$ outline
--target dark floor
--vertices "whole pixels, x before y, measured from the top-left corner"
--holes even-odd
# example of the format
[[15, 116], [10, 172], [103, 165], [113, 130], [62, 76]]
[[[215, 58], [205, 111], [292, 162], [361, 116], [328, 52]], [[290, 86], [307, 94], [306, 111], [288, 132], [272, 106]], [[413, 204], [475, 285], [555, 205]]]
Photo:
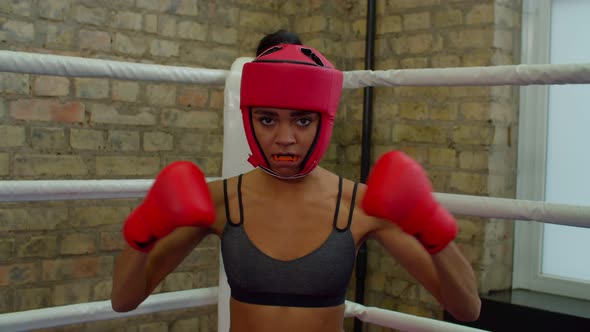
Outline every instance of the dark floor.
[[480, 317], [476, 322], [468, 323], [457, 322], [449, 315], [445, 313], [445, 320], [451, 322], [494, 332], [530, 331], [539, 332], [543, 331], [562, 332], [575, 332], [579, 331], [590, 332], [590, 301], [581, 300], [559, 296], [522, 290], [501, 291], [493, 294], [482, 296], [482, 308]]

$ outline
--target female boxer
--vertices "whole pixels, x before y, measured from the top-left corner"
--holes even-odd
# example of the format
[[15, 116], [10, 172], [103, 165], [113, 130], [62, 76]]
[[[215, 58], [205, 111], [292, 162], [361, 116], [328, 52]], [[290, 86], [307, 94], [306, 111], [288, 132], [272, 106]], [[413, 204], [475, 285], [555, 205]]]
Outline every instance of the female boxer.
[[318, 50], [300, 45], [280, 44], [266, 49], [243, 69], [241, 92], [241, 112], [251, 154], [249, 161], [256, 169], [237, 177], [207, 184], [199, 167], [187, 162], [174, 162], [160, 173], [145, 199], [126, 220], [123, 232], [128, 244], [116, 261], [113, 280], [112, 305], [115, 311], [129, 311], [137, 307], [204, 237], [212, 233], [220, 238], [225, 269], [231, 289], [230, 310], [230, 328], [232, 332], [267, 331], [342, 331], [345, 295], [351, 276], [357, 250], [367, 239], [375, 239], [458, 320], [471, 321], [479, 317], [480, 303], [473, 270], [453, 242], [458, 230], [455, 220], [433, 197], [430, 184], [423, 168], [402, 152], [392, 151], [379, 159], [372, 170], [366, 185], [347, 180], [318, 166], [329, 143], [342, 87], [342, 75]]

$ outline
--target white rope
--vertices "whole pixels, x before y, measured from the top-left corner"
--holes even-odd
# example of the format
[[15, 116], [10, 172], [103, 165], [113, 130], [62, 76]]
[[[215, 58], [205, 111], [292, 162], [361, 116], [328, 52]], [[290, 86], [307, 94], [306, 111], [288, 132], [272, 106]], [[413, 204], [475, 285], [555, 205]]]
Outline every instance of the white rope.
[[[529, 220], [564, 225], [590, 228], [590, 207], [512, 199], [439, 193], [435, 193], [436, 197], [451, 213], [482, 217], [516, 220]], [[0, 202], [96, 199], [129, 198], [138, 198], [143, 197], [152, 184], [154, 180], [74, 180], [22, 181], [0, 181]], [[207, 178], [208, 182], [219, 178]]]
[[436, 198], [452, 213], [483, 217], [516, 220], [528, 220], [556, 224], [580, 227], [590, 228], [590, 207], [551, 203], [538, 201], [521, 200], [475, 196], [470, 196], [442, 193], [435, 193]]
[[357, 303], [346, 301], [346, 310], [345, 317], [355, 317], [364, 322], [370, 323], [385, 327], [397, 329], [408, 332], [468, 332], [485, 331], [482, 330], [446, 322], [428, 318], [416, 316], [399, 312], [387, 310], [375, 307], [366, 307]]
[[[590, 64], [551, 64], [531, 65], [527, 64], [484, 67], [431, 68], [371, 71], [354, 71], [344, 72], [344, 89], [352, 89], [373, 86], [389, 87], [396, 86], [431, 86], [502, 85], [561, 84], [583, 84], [590, 83]], [[211, 69], [158, 65], [57, 55], [8, 51], [0, 51], [0, 72], [7, 72], [74, 77], [104, 77], [128, 80], [188, 83], [210, 85], [223, 85], [228, 71]]]
[[[153, 183], [153, 179], [136, 179], [134, 180], [22, 180], [0, 181], [0, 202], [38, 201], [100, 199], [129, 198], [140, 198], [145, 195]], [[207, 181], [213, 181], [220, 178], [207, 178]]]
[[371, 71], [354, 71], [344, 72], [344, 89], [353, 89], [368, 86], [390, 87], [397, 86], [464, 86], [509, 85], [556, 84], [583, 84], [590, 83], [590, 64], [553, 64], [531, 65], [509, 65], [485, 67], [432, 68], [426, 69], [411, 69]]
[[118, 313], [112, 310], [110, 301], [101, 301], [46, 308], [19, 312], [0, 314], [0, 331], [7, 332], [28, 331], [103, 320], [109, 320], [171, 310], [191, 308], [217, 304], [217, 287], [164, 293], [151, 295], [135, 310], [123, 313]]
[[0, 51], [0, 71], [44, 75], [50, 75], [70, 77], [88, 77], [111, 78], [126, 80], [169, 82], [201, 84], [206, 85], [223, 85], [225, 81], [226, 70], [221, 70], [175, 66], [126, 62], [67, 56], [7, 51]]
[[[136, 310], [122, 313], [113, 312], [110, 301], [101, 301], [46, 308], [19, 312], [0, 314], [0, 332], [16, 332], [50, 328], [82, 323], [123, 318], [171, 310], [186, 309], [217, 304], [218, 287], [196, 289], [150, 295]], [[474, 332], [479, 330], [445, 322], [373, 307], [366, 307], [350, 301], [346, 301], [345, 317], [356, 317], [366, 322], [410, 332], [437, 331], [445, 331]]]

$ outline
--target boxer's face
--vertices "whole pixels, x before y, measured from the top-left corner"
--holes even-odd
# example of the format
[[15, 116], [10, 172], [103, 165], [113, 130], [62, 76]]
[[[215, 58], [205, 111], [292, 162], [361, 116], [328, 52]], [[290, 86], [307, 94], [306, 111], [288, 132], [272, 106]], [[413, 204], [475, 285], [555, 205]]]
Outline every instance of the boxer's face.
[[287, 177], [295, 175], [300, 172], [305, 158], [316, 136], [319, 125], [320, 118], [318, 113], [313, 112], [292, 110], [271, 108], [252, 108], [252, 118], [254, 134], [269, 164], [269, 168], [279, 176]]

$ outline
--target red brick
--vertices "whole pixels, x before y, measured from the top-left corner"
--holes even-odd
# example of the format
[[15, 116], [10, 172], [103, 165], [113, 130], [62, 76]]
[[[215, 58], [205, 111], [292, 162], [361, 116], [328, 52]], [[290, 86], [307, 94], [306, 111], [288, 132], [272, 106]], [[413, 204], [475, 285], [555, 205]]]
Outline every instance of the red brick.
[[69, 90], [70, 84], [69, 79], [64, 77], [48, 76], [40, 76], [35, 78], [34, 83], [33, 89], [35, 95], [40, 96], [65, 96], [69, 95]]
[[181, 89], [179, 100], [179, 104], [184, 106], [193, 107], [203, 107], [207, 104], [208, 98], [208, 90], [204, 88], [194, 87], [189, 87]]
[[79, 257], [81, 258], [69, 259], [47, 260], [42, 262], [43, 270], [43, 280], [48, 281], [52, 281], [68, 279], [77, 279], [97, 276], [101, 261], [99, 257]]
[[31, 283], [37, 281], [37, 272], [34, 263], [29, 263], [25, 264], [0, 265], [0, 286], [5, 286], [13, 284], [24, 284]]
[[82, 122], [84, 121], [85, 105], [78, 102], [67, 102], [63, 103], [57, 100], [49, 99], [32, 99], [28, 100], [20, 100], [11, 102], [9, 107], [11, 116], [16, 119], [20, 120], [35, 121], [70, 122], [68, 123]]

